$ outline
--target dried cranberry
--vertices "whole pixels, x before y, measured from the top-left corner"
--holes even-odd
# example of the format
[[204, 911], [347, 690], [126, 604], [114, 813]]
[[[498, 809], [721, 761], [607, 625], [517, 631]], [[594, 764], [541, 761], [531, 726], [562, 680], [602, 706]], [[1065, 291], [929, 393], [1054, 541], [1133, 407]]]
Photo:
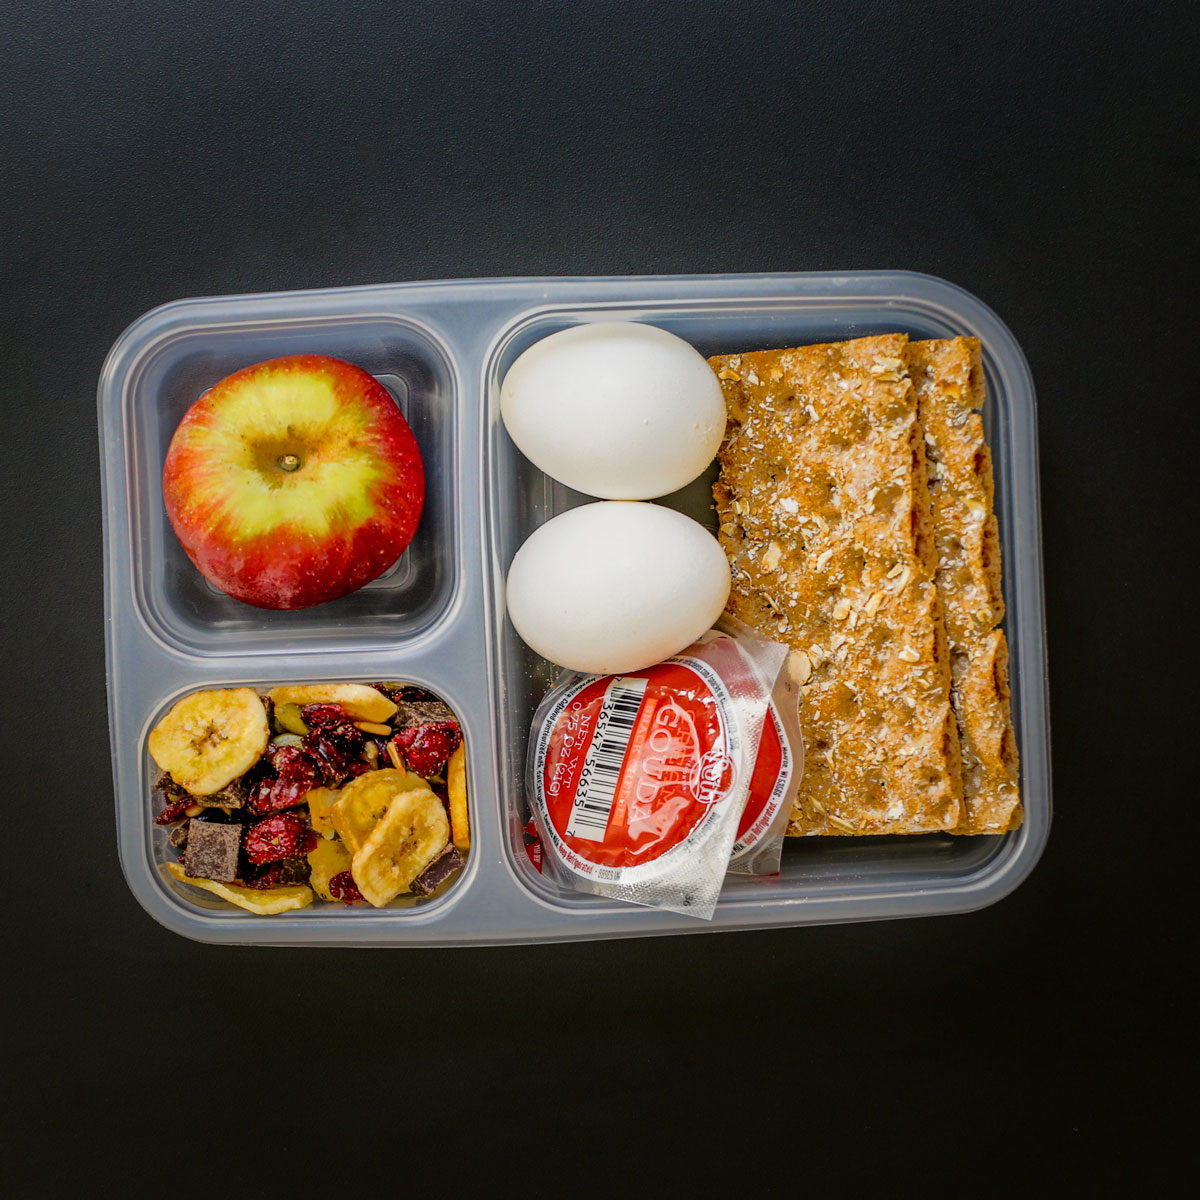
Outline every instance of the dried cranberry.
[[269, 806], [272, 811], [288, 808], [300, 803], [309, 790], [322, 784], [324, 779], [322, 765], [318, 759], [299, 747], [285, 745], [271, 748], [268, 752], [272, 764], [278, 772], [278, 778], [272, 787]]
[[334, 726], [316, 727], [304, 736], [302, 743], [304, 749], [321, 763], [332, 783], [339, 784], [348, 778], [361, 772], [355, 764], [361, 763], [361, 753], [365, 738], [353, 725], [340, 724]]
[[277, 778], [273, 775], [266, 775], [259, 779], [251, 788], [247, 798], [247, 807], [251, 812], [261, 814], [270, 812], [272, 791]]
[[393, 738], [393, 742], [402, 753], [410, 770], [424, 777], [438, 774], [462, 741], [461, 730], [456, 722], [447, 721], [428, 724], [404, 730]]
[[244, 886], [255, 889], [263, 889], [276, 886], [282, 881], [282, 862], [276, 861], [264, 867], [258, 868], [251, 866], [239, 872], [239, 882]]
[[304, 752], [297, 744], [270, 744], [265, 754], [266, 761], [277, 775], [286, 771], [300, 758], [305, 757]]
[[194, 798], [166, 772], [161, 772], [153, 785], [155, 792], [162, 792], [165, 807], [154, 819], [157, 825], [169, 825], [180, 819], [188, 807], [197, 802]]
[[252, 812], [263, 814], [284, 810], [301, 803], [309, 790], [325, 783], [325, 773], [322, 762], [315, 756], [298, 747], [290, 745], [271, 746], [267, 751], [268, 773], [263, 774], [251, 787], [247, 799], [247, 805]]
[[343, 745], [323, 729], [314, 729], [304, 736], [303, 741], [304, 748], [320, 759], [330, 775], [336, 780], [340, 778], [347, 765], [349, 758]]
[[300, 817], [293, 813], [278, 813], [250, 824], [246, 829], [243, 844], [247, 859], [255, 866], [284, 859], [302, 857], [315, 845], [315, 835]]
[[166, 806], [153, 820], [156, 825], [163, 826], [172, 824], [181, 818], [194, 801], [190, 796], [185, 793], [183, 795], [168, 799]]
[[324, 775], [317, 774], [305, 777], [279, 777], [271, 791], [271, 811], [278, 811], [293, 807], [302, 802], [307, 794], [312, 788], [321, 784]]
[[349, 722], [334, 726], [328, 727], [329, 732], [343, 741], [349, 746], [353, 748], [356, 753], [360, 752], [367, 739], [367, 735], [354, 724]]
[[353, 879], [351, 871], [343, 871], [333, 876], [329, 881], [328, 888], [331, 895], [348, 905], [364, 899]]
[[351, 719], [342, 706], [335, 703], [316, 703], [307, 705], [302, 708], [302, 715], [305, 723], [310, 729], [317, 727], [351, 723]]

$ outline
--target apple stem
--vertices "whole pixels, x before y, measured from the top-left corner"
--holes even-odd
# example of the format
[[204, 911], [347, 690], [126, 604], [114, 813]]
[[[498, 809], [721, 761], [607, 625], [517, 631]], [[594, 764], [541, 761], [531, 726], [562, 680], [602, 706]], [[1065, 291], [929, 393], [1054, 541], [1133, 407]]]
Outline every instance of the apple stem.
[[297, 455], [288, 453], [281, 456], [278, 460], [278, 464], [281, 469], [286, 472], [292, 472], [298, 469], [301, 464], [301, 460]]

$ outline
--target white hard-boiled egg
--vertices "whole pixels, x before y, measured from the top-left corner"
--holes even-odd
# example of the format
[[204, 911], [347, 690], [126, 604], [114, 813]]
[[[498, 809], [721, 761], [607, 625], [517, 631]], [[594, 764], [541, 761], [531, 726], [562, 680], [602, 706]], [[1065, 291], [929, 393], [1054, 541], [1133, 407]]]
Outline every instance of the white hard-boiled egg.
[[725, 431], [726, 411], [720, 384], [705, 358], [686, 341], [658, 327], [634, 322], [606, 322], [570, 327], [536, 342], [513, 363], [501, 385], [501, 414], [508, 432], [519, 449], [545, 473], [580, 492], [608, 499], [648, 499], [676, 491], [700, 475], [715, 457]]
[[565, 511], [537, 529], [516, 553], [507, 578], [507, 611], [519, 635], [537, 653], [561, 666], [589, 673], [608, 674], [641, 669], [681, 651], [719, 619], [730, 592], [730, 569], [720, 544], [703, 526], [675, 510], [647, 503], [604, 501]]

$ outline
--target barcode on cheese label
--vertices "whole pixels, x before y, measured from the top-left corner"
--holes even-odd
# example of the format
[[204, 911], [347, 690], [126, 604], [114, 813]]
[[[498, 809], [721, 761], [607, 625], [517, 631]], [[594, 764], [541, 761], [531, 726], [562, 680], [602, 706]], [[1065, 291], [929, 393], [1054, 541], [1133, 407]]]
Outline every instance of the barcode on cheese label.
[[607, 686], [590, 745], [586, 753], [575, 795], [572, 813], [565, 831], [568, 836], [585, 841], [603, 841], [612, 809], [621, 770], [647, 686], [646, 678], [617, 677]]

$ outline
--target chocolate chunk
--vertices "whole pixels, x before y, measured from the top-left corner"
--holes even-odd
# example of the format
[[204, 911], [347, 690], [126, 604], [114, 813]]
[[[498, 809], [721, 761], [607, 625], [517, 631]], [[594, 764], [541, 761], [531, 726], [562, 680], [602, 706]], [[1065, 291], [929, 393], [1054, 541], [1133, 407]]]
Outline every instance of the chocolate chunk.
[[187, 846], [182, 861], [187, 874], [195, 878], [205, 878], [223, 882], [233, 882], [237, 875], [238, 855], [242, 831], [240, 825], [220, 824], [193, 820], [188, 823]]
[[205, 807], [240, 808], [244, 806], [249, 792], [249, 786], [239, 778], [230, 783], [220, 790], [209, 795], [195, 797], [196, 803]]
[[188, 795], [185, 789], [175, 782], [168, 772], [163, 771], [153, 785], [155, 791], [161, 791], [170, 800], [184, 797]]
[[181, 851], [186, 847], [188, 836], [188, 828], [191, 821], [185, 821], [172, 828], [168, 839], [171, 846]]
[[412, 727], [457, 720], [452, 710], [442, 702], [435, 700], [417, 702], [401, 701], [398, 706], [398, 712], [392, 721], [397, 731]]
[[208, 795], [192, 795], [172, 779], [168, 773], [162, 772], [154, 784], [154, 789], [163, 793], [168, 805], [184, 800], [204, 808], [223, 808], [234, 809], [244, 807], [250, 787], [243, 777], [235, 780], [219, 791]]
[[278, 884], [305, 884], [309, 882], [311, 868], [307, 858], [281, 860], [278, 864], [280, 868]]
[[453, 845], [449, 846], [412, 881], [410, 888], [413, 893], [420, 896], [429, 896], [445, 881], [463, 867], [464, 861], [458, 850]]
[[228, 812], [220, 808], [204, 808], [202, 812], [191, 818], [195, 822], [208, 824], [227, 825], [229, 824], [241, 825], [242, 813]]

